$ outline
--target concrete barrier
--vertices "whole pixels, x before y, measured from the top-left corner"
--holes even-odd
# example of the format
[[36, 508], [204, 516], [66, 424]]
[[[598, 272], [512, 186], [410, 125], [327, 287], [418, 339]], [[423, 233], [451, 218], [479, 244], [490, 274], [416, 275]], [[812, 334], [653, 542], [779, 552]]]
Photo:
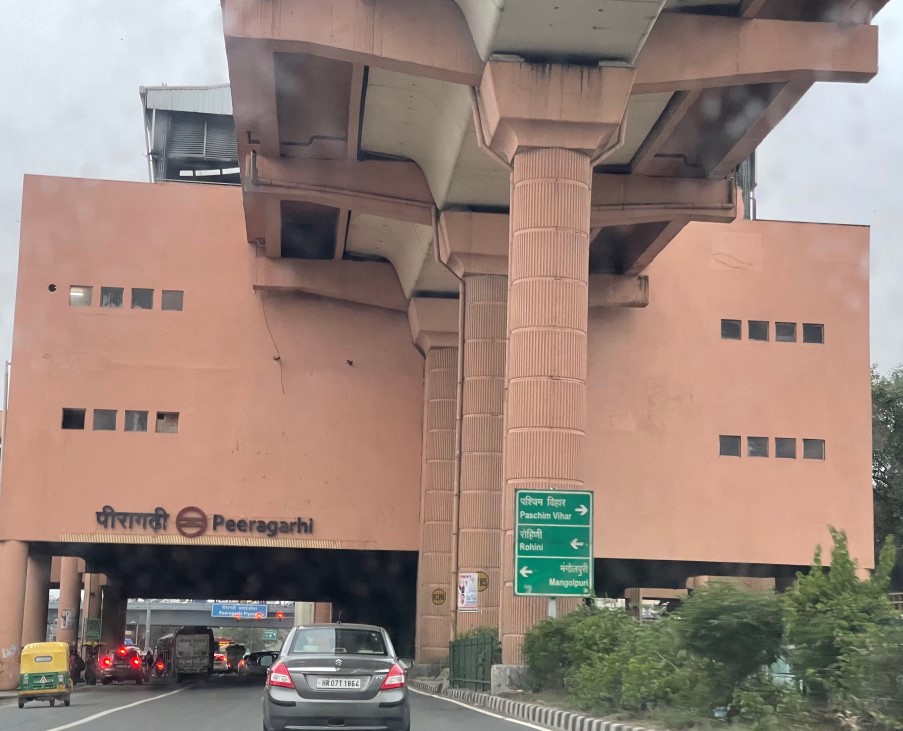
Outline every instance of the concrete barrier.
[[546, 726], [557, 731], [652, 731], [645, 728], [571, 712], [543, 705], [518, 701], [475, 691], [449, 688], [442, 689], [443, 682], [438, 680], [412, 679], [409, 683], [410, 687], [425, 693], [446, 697], [473, 706], [487, 709], [504, 716]]

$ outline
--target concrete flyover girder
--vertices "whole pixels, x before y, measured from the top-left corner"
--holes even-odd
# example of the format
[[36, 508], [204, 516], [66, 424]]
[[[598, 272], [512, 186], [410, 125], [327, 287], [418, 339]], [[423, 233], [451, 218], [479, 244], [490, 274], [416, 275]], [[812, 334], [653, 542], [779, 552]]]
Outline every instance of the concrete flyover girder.
[[877, 74], [878, 30], [876, 26], [717, 17], [687, 14], [667, 13], [660, 17], [638, 57], [634, 94], [673, 92], [717, 87], [786, 82], [804, 79], [810, 81], [867, 82]]
[[677, 217], [686, 217], [690, 220], [710, 220], [713, 215], [718, 220], [731, 221], [736, 217], [737, 211], [733, 182], [727, 179], [715, 180], [596, 173], [593, 178], [590, 226], [595, 233], [608, 226], [622, 226], [666, 220]]
[[233, 114], [236, 124], [236, 136], [241, 160], [245, 160], [248, 150], [252, 148], [262, 155], [270, 157], [278, 157], [280, 152], [279, 128], [275, 100], [276, 90], [274, 57], [272, 53], [259, 48], [258, 44], [240, 39], [234, 39], [227, 36], [225, 41], [231, 88], [241, 89], [241, 94], [233, 94]]
[[249, 165], [251, 172], [244, 184], [245, 194], [260, 194], [279, 199], [301, 201], [424, 225], [432, 225], [434, 213], [434, 201], [427, 182], [420, 168], [414, 162], [377, 160], [273, 159], [257, 155]]
[[475, 46], [465, 18], [454, 0], [362, 0], [267, 0], [222, 0], [225, 38], [267, 41], [274, 52], [306, 53], [363, 65], [371, 65], [405, 73], [478, 87], [483, 69], [483, 62]]
[[393, 265], [385, 262], [325, 260], [271, 259], [260, 257], [253, 286], [256, 291], [272, 293], [300, 293], [403, 312], [408, 309], [408, 302], [403, 292]]
[[458, 336], [459, 306], [459, 299], [424, 297], [415, 297], [410, 300], [408, 307], [408, 319], [413, 342], [424, 355], [432, 348], [457, 348], [459, 344]]

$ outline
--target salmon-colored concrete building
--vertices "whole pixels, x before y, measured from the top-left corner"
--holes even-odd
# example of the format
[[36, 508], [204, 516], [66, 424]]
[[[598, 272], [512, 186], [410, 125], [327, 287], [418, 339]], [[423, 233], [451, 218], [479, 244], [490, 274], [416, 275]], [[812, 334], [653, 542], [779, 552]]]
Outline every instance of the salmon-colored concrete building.
[[[384, 623], [423, 662], [442, 656], [453, 633], [478, 626], [499, 627], [506, 664], [520, 663], [520, 637], [547, 611], [546, 600], [513, 595], [514, 491], [523, 487], [594, 492], [594, 591], [619, 596], [642, 587], [681, 589], [710, 574], [791, 580], [834, 526], [845, 529], [862, 567], [872, 567], [867, 228], [747, 220], [739, 209], [734, 171], [814, 81], [867, 81], [877, 70], [874, 3], [684, 2], [473, 3], [462, 0], [223, 0], [233, 108], [195, 112], [232, 115], [242, 187], [162, 182], [147, 184], [32, 177], [25, 180], [11, 383], [0, 505], [0, 684], [14, 681], [21, 643], [40, 639], [52, 556], [60, 556], [60, 638], [77, 639], [80, 617], [101, 616], [106, 638], [117, 641], [127, 596], [219, 596], [329, 601], [344, 619]], [[455, 611], [457, 575], [483, 573], [476, 612]], [[149, 134], [151, 155], [166, 155]]]

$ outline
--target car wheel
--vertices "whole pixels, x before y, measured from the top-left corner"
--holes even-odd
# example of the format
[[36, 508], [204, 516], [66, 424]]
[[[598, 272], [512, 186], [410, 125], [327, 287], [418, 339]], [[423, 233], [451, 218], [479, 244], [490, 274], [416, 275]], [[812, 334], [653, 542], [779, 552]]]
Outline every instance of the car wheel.
[[50, 699], [49, 701], [49, 705], [54, 708], [56, 701], [55, 699]]
[[102, 685], [109, 685], [111, 682], [111, 680], [107, 678], [103, 678], [105, 679], [102, 679]]
[[18, 700], [18, 705], [19, 709], [23, 709], [25, 704], [25, 701], [20, 700], [19, 702]]
[[143, 678], [139, 677], [137, 678], [136, 679], [136, 684], [138, 685], [142, 685], [143, 683]]

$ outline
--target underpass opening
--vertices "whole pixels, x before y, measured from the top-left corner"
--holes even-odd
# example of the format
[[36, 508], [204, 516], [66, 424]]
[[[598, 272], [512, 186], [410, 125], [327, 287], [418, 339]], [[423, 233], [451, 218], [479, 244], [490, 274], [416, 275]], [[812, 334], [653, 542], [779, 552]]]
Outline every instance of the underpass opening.
[[[101, 543], [47, 543], [34, 546], [55, 555], [76, 556], [84, 559], [87, 572], [106, 575], [110, 583], [121, 587], [122, 595], [129, 598], [192, 599], [226, 598], [236, 601], [326, 602], [332, 604], [332, 621], [374, 624], [387, 628], [399, 654], [413, 657], [414, 649], [417, 552], [301, 548], [220, 546], [144, 545]], [[205, 626], [227, 628], [252, 624], [255, 619], [211, 618]]]

